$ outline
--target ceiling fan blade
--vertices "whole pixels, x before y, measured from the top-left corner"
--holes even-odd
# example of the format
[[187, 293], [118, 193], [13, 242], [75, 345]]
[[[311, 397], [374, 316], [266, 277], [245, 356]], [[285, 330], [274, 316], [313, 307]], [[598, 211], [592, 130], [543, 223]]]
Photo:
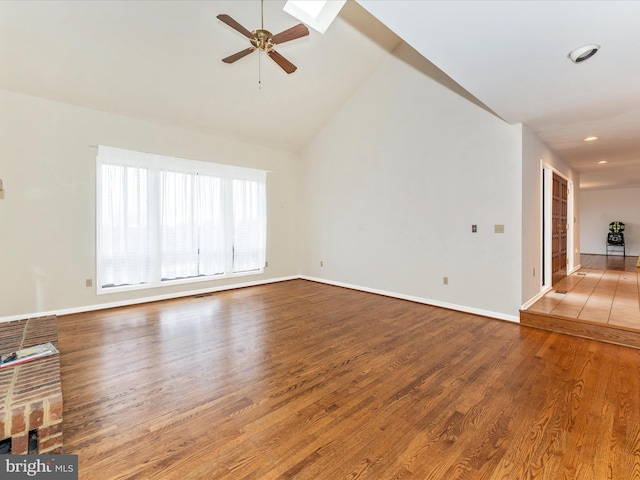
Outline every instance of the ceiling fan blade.
[[305, 25], [301, 23], [284, 31], [277, 34], [272, 37], [272, 42], [276, 45], [299, 38], [309, 35], [309, 30]]
[[255, 50], [255, 47], [251, 47], [237, 53], [227, 57], [221, 60], [225, 63], [231, 64], [240, 59], [251, 53]]
[[268, 50], [267, 55], [277, 63], [287, 74], [291, 74], [297, 70], [297, 67], [290, 62], [280, 54], [274, 50]]
[[216, 17], [223, 22], [245, 36], [250, 39], [252, 39], [255, 37], [253, 33], [248, 30], [239, 23], [233, 19], [233, 18], [226, 14], [220, 14]]

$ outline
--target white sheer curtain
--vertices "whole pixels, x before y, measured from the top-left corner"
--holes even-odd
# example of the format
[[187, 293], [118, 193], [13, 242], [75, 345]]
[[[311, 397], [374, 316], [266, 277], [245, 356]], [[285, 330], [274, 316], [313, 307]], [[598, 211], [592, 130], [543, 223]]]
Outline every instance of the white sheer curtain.
[[198, 220], [195, 208], [195, 186], [197, 177], [192, 174], [162, 171], [161, 176], [161, 186], [160, 190], [161, 206], [161, 220], [160, 224], [161, 234], [161, 279], [171, 279], [193, 277], [198, 276]]
[[98, 256], [98, 268], [101, 284], [110, 286], [143, 284], [151, 281], [153, 242], [150, 234], [151, 224], [149, 214], [149, 194], [150, 172], [147, 168], [131, 165], [133, 159], [127, 155], [119, 156], [119, 162], [103, 163], [98, 170], [98, 183], [99, 197], [97, 215], [98, 233], [97, 244]]
[[233, 272], [244, 272], [258, 269], [264, 267], [266, 251], [263, 247], [266, 242], [266, 213], [265, 204], [261, 200], [264, 195], [264, 182], [253, 180], [245, 180], [233, 179], [233, 244], [234, 248], [233, 267]]
[[198, 175], [198, 184], [199, 238], [200, 249], [199, 270], [201, 275], [217, 275], [225, 272], [227, 268], [228, 253], [231, 249], [229, 229], [227, 225], [225, 210], [225, 194], [223, 182], [221, 178], [205, 175]]
[[98, 154], [97, 238], [98, 280], [100, 287], [157, 285], [167, 281], [229, 275], [263, 270], [266, 257], [266, 172], [257, 170], [136, 152], [100, 146]]
[[163, 280], [221, 274], [225, 271], [226, 256], [225, 251], [228, 247], [225, 241], [227, 234], [224, 220], [222, 180], [215, 177], [190, 173], [162, 172], [161, 199], [161, 276]]

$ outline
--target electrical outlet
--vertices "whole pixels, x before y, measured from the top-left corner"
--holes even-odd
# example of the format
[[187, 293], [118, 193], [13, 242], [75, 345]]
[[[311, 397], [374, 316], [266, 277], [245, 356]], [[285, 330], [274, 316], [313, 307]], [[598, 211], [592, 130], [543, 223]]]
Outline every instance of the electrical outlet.
[[477, 225], [473, 224], [475, 225], [472, 225], [472, 233], [477, 233]]
[[265, 261], [265, 268], [269, 266], [269, 262], [267, 261]]
[[322, 261], [320, 261], [320, 267], [323, 267], [324, 266], [324, 262]]
[[449, 283], [448, 278], [449, 277], [445, 276], [443, 278], [443, 285], [448, 285]]
[[499, 224], [495, 224], [497, 225], [494, 225], [494, 232], [497, 233], [504, 233], [504, 225]]
[[86, 279], [85, 283], [86, 285], [86, 287], [91, 287], [93, 286], [93, 282], [92, 279]]

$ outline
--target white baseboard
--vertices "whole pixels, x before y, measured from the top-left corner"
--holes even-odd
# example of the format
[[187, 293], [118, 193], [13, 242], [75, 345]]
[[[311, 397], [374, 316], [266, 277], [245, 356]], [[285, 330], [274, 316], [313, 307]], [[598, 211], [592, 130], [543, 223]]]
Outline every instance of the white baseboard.
[[568, 275], [570, 275], [581, 269], [581, 264], [577, 264], [579, 265], [574, 266], [574, 267], [570, 272], [569, 270]]
[[508, 315], [498, 312], [488, 311], [460, 305], [419, 297], [365, 287], [313, 277], [302, 275], [300, 278], [307, 280], [360, 291], [382, 295], [428, 305], [439, 307], [462, 312], [512, 322], [519, 323], [519, 316]]
[[228, 285], [212, 288], [207, 288], [126, 300], [121, 301], [82, 306], [72, 308], [0, 317], [0, 323], [17, 320], [55, 315], [59, 316], [140, 304], [185, 297], [241, 288], [268, 284], [297, 279], [302, 279], [385, 296], [448, 309], [481, 316], [519, 323], [519, 317], [498, 312], [489, 311], [435, 300], [365, 287], [313, 277], [301, 275], [292, 276]]
[[[554, 287], [548, 286], [542, 290], [537, 294], [521, 306], [521, 310], [525, 310], [532, 306], [534, 303], [540, 299]], [[567, 272], [567, 276], [572, 274], [578, 271], [583, 267], [579, 264], [574, 266], [571, 270]]]
[[153, 302], [158, 301], [185, 297], [234, 289], [268, 284], [301, 278], [297, 276], [282, 277], [271, 279], [242, 283], [234, 284], [211, 288], [211, 287], [202, 289], [173, 293], [106, 303], [82, 306], [73, 308], [32, 313], [0, 317], [0, 323], [11, 321], [24, 319], [57, 315], [57, 316], [101, 310], [112, 308]]
[[525, 310], [532, 306], [535, 302], [542, 298], [545, 294], [549, 292], [552, 288], [550, 285], [542, 290], [537, 294], [526, 302], [526, 303], [521, 306], [521, 310]]

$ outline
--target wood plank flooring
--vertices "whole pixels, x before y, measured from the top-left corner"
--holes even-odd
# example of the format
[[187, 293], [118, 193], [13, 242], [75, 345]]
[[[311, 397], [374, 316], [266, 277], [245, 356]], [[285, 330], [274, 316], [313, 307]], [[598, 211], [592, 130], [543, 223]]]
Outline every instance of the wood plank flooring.
[[400, 300], [301, 280], [292, 281], [152, 304], [60, 317], [58, 326], [64, 401], [65, 452], [78, 454], [80, 479], [433, 479], [520, 479], [640, 479], [640, 351]]
[[619, 255], [580, 254], [580, 266], [583, 268], [604, 270], [627, 271], [637, 271], [638, 256], [628, 256], [624, 257]]

